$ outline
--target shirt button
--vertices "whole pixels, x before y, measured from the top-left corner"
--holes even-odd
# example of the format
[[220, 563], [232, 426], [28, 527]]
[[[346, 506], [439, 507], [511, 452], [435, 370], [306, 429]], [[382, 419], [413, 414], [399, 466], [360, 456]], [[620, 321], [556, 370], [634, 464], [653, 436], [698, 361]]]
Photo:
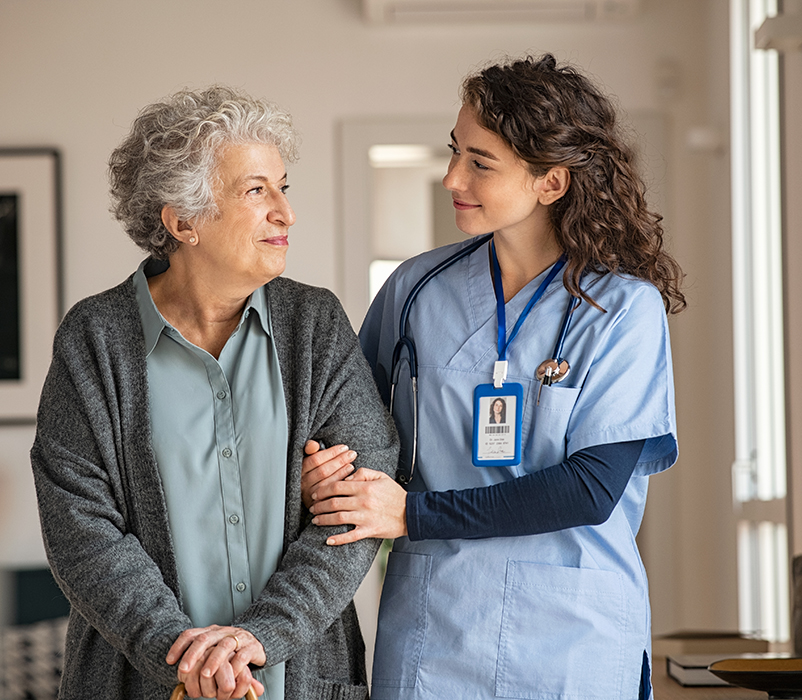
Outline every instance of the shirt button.
[[224, 448], [222, 451], [222, 456], [226, 458], [228, 458], [232, 456], [232, 450], [228, 448]]
[[218, 399], [222, 400], [226, 398], [227, 395], [225, 391], [221, 390], [222, 391], [218, 391], [216, 395]]
[[229, 517], [229, 522], [233, 524], [237, 524], [238, 523], [240, 519], [239, 518], [236, 514], [234, 514]]
[[241, 583], [236, 584], [236, 590], [239, 592], [243, 592], [245, 591], [247, 586], [244, 582], [239, 582]]

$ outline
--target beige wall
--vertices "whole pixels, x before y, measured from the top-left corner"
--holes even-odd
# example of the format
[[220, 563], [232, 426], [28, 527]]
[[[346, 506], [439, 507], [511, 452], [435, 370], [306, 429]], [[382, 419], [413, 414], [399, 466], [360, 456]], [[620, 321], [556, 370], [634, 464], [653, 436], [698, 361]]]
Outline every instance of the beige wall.
[[[671, 321], [680, 453], [679, 463], [668, 472], [651, 480], [650, 495], [640, 542], [651, 583], [655, 633], [676, 629], [738, 629], [735, 521], [732, 511], [731, 466], [734, 458], [731, 261], [730, 222], [728, 135], [728, 15], [726, 2], [704, 3], [696, 78], [701, 99], [694, 107], [674, 109], [674, 148], [681, 152], [671, 164], [670, 200], [666, 218], [672, 234], [673, 247], [687, 275], [685, 289], [690, 308]], [[721, 151], [693, 151], [687, 142], [689, 131], [695, 123], [708, 126], [723, 139]]]
[[[291, 111], [304, 138], [301, 162], [290, 169], [290, 197], [299, 218], [292, 234], [288, 276], [341, 291], [341, 271], [334, 266], [346, 232], [339, 230], [337, 124], [351, 118], [456, 115], [458, 82], [462, 75], [485, 60], [506, 53], [550, 50], [592, 72], [628, 111], [661, 115], [667, 125], [665, 216], [670, 244], [688, 273], [689, 310], [672, 321], [681, 453], [678, 467], [654, 479], [642, 540], [645, 561], [652, 577], [655, 628], [736, 627], [734, 533], [731, 526], [729, 469], [733, 448], [728, 162], [726, 154], [689, 149], [686, 138], [693, 127], [711, 127], [727, 135], [727, 0], [644, 0], [641, 17], [622, 23], [536, 25], [524, 23], [490, 25], [368, 26], [360, 19], [358, 0], [138, 0], [0, 0], [0, 146], [53, 144], [64, 156], [65, 192], [66, 295], [68, 304], [117, 282], [132, 270], [141, 257], [107, 214], [105, 161], [141, 106], [179, 88], [223, 81], [275, 100]], [[25, 457], [32, 433], [29, 429], [0, 429], [0, 565], [42, 558]]]
[[802, 190], [802, 123], [799, 118], [802, 113], [802, 49], [784, 54], [782, 68], [785, 97], [783, 120], [784, 160], [783, 164], [784, 188], [784, 217], [785, 233], [784, 254], [786, 277], [785, 283], [786, 355], [786, 392], [788, 408], [787, 425], [788, 461], [791, 472], [789, 504], [791, 508], [789, 519], [792, 555], [802, 555], [802, 278], [799, 272], [802, 255], [802, 199], [799, 195]]

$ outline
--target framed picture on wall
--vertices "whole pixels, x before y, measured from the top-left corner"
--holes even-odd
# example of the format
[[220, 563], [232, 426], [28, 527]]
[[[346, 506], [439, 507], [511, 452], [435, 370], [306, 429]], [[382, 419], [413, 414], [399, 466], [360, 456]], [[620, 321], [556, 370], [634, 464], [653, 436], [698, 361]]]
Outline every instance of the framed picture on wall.
[[61, 241], [61, 181], [59, 152], [51, 148], [0, 148], [0, 425], [34, 423], [40, 393], [50, 362], [53, 337], [62, 312]]

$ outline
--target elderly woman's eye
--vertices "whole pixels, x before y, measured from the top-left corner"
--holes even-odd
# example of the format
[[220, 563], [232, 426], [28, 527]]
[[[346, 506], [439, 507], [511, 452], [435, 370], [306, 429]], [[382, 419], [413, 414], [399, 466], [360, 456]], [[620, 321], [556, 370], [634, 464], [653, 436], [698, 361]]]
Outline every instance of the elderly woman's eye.
[[290, 186], [289, 184], [285, 184], [285, 185], [279, 188], [282, 194], [286, 194]]

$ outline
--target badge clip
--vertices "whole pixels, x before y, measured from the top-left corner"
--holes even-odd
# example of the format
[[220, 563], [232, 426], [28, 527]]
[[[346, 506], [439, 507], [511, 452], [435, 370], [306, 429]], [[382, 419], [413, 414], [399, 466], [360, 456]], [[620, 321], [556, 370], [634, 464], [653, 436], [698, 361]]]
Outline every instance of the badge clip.
[[494, 387], [498, 389], [502, 388], [503, 382], [507, 379], [508, 363], [505, 359], [504, 361], [496, 361], [494, 367], [493, 375]]

